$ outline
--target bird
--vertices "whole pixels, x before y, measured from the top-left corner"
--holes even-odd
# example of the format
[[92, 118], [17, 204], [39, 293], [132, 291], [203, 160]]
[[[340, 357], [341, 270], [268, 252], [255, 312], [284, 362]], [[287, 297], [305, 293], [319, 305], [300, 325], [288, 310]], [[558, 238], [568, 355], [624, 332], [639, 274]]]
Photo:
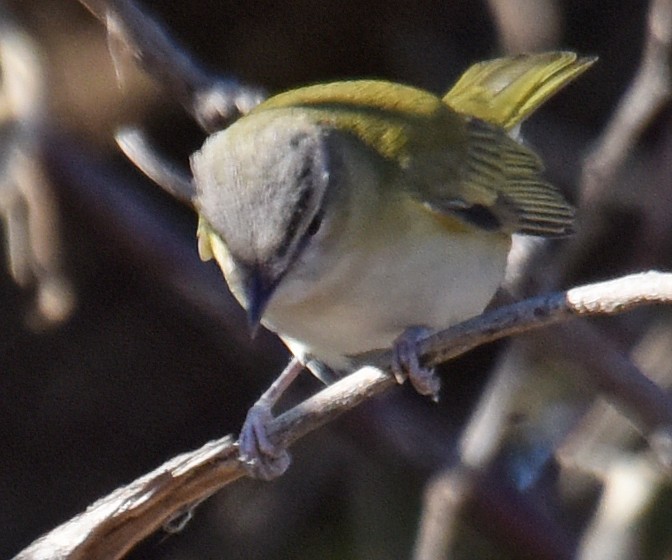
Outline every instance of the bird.
[[232, 293], [244, 308], [253, 332], [260, 324], [279, 335], [295, 358], [250, 411], [240, 434], [241, 457], [253, 475], [270, 480], [288, 468], [289, 454], [268, 441], [265, 430], [275, 402], [304, 366], [324, 380], [334, 373], [343, 374], [361, 364], [365, 356], [393, 347], [395, 358], [394, 372], [401, 383], [408, 377], [418, 392], [437, 398], [440, 383], [433, 371], [419, 365], [415, 343], [425, 332], [448, 327], [483, 312], [502, 282], [513, 234], [563, 238], [574, 231], [575, 211], [559, 190], [543, 177], [543, 160], [520, 139], [519, 125], [547, 99], [586, 70], [595, 60], [565, 50], [498, 58], [472, 65], [443, 97], [412, 86], [381, 80], [352, 80], [306, 86], [272, 96], [226, 128], [211, 135], [190, 159], [195, 191], [194, 204], [199, 215], [197, 234], [201, 258], [216, 260]]

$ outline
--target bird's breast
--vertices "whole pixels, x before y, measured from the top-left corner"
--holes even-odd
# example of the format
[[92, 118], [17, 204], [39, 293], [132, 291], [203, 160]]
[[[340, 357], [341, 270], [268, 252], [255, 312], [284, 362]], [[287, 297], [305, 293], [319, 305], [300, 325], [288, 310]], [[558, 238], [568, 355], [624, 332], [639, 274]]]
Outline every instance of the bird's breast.
[[336, 369], [348, 368], [353, 356], [373, 350], [388, 348], [405, 329], [416, 326], [440, 329], [479, 314], [489, 302], [503, 279], [510, 242], [508, 237], [481, 231], [455, 232], [444, 227], [438, 222], [429, 225], [426, 215], [422, 224], [417, 226], [401, 223], [380, 235], [378, 240], [359, 247], [352, 247], [344, 254], [334, 255], [330, 264], [317, 273], [303, 277], [300, 270], [287, 275], [268, 306], [263, 323], [281, 336], [292, 352], [300, 358], [309, 355]]

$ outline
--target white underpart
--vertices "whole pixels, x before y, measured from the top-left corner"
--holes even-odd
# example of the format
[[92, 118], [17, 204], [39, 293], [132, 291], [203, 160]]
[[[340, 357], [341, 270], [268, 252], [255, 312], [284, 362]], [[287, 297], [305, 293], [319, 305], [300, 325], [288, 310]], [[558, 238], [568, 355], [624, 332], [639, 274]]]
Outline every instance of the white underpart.
[[[417, 326], [439, 329], [479, 314], [489, 302], [503, 279], [510, 240], [503, 236], [481, 231], [458, 232], [448, 229], [437, 220], [428, 217], [426, 211], [414, 203], [389, 232], [345, 251], [347, 255], [328, 267], [320, 266], [320, 256], [307, 251], [305, 258], [296, 263], [280, 284], [265, 313], [263, 323], [280, 336], [294, 354], [301, 359], [311, 356], [336, 369], [348, 368], [352, 363], [351, 357], [368, 351], [390, 347], [398, 336], [410, 327]], [[377, 236], [369, 230], [367, 236]]]

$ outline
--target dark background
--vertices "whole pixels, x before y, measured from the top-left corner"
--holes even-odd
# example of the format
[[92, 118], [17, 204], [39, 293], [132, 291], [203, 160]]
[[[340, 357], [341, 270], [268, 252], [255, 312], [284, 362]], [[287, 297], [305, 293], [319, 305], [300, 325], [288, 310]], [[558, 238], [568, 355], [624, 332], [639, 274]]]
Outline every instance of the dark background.
[[[267, 332], [251, 343], [246, 334], [243, 313], [231, 300], [214, 264], [197, 261], [194, 215], [146, 180], [118, 153], [111, 135], [121, 124], [138, 124], [149, 130], [163, 152], [183, 165], [205, 137], [174, 102], [138, 72], [128, 69], [123, 90], [118, 87], [106, 47], [103, 27], [74, 0], [13, 0], [6, 9], [42, 51], [46, 87], [47, 120], [42, 141], [44, 167], [58, 204], [63, 270], [72, 283], [77, 305], [68, 319], [51, 326], [35, 318], [33, 289], [18, 287], [4, 267], [0, 273], [0, 557], [10, 557], [46, 531], [84, 509], [88, 504], [177, 454], [240, 428], [245, 412], [288, 359], [283, 347]], [[223, 491], [200, 508], [182, 534], [153, 536], [130, 557], [166, 559], [209, 558], [407, 558], [415, 538], [426, 477], [454, 452], [455, 437], [497, 351], [491, 347], [453, 365], [439, 408], [403, 388], [356, 410], [301, 442], [293, 451], [294, 463], [286, 476], [271, 485], [247, 480]], [[503, 52], [487, 2], [469, 0], [404, 2], [397, 0], [359, 2], [263, 1], [236, 2], [195, 0], [190, 2], [144, 2], [197, 57], [217, 70], [272, 92], [312, 82], [355, 77], [380, 77], [443, 92], [469, 64]], [[592, 1], [558, 1], [561, 25], [546, 45], [600, 56], [598, 64], [539, 111], [526, 128], [526, 137], [546, 158], [549, 177], [575, 201], [582, 157], [601, 131], [637, 67], [644, 40], [646, 2], [631, 0]], [[667, 246], [635, 266], [633, 236], [641, 217], [625, 204], [608, 236], [600, 239], [591, 258], [578, 259], [562, 281], [567, 284], [651, 266], [666, 267], [669, 255]], [[478, 515], [465, 521], [463, 558], [525, 558]], [[669, 159], [669, 114], [663, 113], [647, 132], [636, 154], [639, 166]], [[577, 539], [595, 503], [596, 493], [587, 492], [567, 526], [572, 539]], [[317, 383], [305, 375], [289, 401], [318, 388]], [[629, 168], [629, 186], [648, 179], [645, 171]], [[662, 172], [658, 181], [671, 182]]]

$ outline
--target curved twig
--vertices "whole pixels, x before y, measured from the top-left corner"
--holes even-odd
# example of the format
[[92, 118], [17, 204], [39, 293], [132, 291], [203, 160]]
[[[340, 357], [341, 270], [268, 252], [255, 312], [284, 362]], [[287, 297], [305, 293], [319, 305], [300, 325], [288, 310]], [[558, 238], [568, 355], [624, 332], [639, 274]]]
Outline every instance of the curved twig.
[[107, 28], [110, 51], [118, 73], [121, 73], [123, 57], [132, 57], [140, 68], [156, 79], [159, 84], [190, 113], [204, 130], [211, 132], [219, 130], [236, 115], [246, 113], [263, 99], [264, 93], [261, 89], [244, 86], [232, 78], [225, 78], [207, 71], [199, 64], [153, 19], [130, 0], [80, 0]]
[[[92, 558], [111, 560], [120, 558], [141, 540], [196, 504], [245, 474], [242, 464], [238, 462], [237, 447], [232, 438], [227, 437], [207, 444], [199, 450], [179, 456], [138, 480], [95, 503], [85, 512], [41, 538], [18, 555], [15, 560], [65, 559], [70, 560]], [[617, 314], [645, 304], [672, 303], [672, 273], [647, 272], [538, 297], [494, 310], [427, 337], [420, 344], [421, 359], [431, 366], [459, 355], [479, 345], [508, 336], [536, 330], [576, 317]], [[276, 443], [288, 445], [371, 397], [397, 385], [389, 370], [392, 354], [386, 351], [373, 363], [362, 368], [276, 418], [269, 427], [269, 437]], [[635, 370], [621, 370], [607, 383], [597, 383], [607, 398], [621, 400], [628, 395], [630, 405], [635, 408], [642, 432], [656, 438], [659, 449], [671, 450], [672, 402], [662, 389]], [[658, 455], [668, 468], [672, 465], [671, 452]]]
[[672, 0], [652, 0], [647, 15], [647, 40], [637, 74], [621, 100], [617, 109], [604, 132], [587, 158], [583, 170], [581, 190], [582, 204], [588, 207], [603, 197], [605, 189], [609, 188], [625, 161], [628, 153], [663, 105], [668, 102], [672, 93]]
[[129, 127], [120, 129], [114, 136], [119, 147], [129, 160], [142, 172], [177, 200], [191, 207], [195, 195], [195, 191], [191, 175], [172, 162], [159, 156], [157, 151], [150, 144], [143, 132], [136, 128]]

